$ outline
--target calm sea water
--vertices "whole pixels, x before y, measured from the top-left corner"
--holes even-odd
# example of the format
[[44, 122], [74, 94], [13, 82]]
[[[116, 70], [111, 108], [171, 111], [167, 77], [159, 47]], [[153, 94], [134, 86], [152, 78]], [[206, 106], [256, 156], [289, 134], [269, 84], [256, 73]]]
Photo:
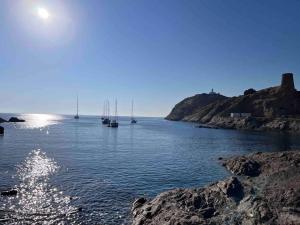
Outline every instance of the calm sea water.
[[[0, 190], [15, 188], [19, 191], [16, 197], [0, 197], [0, 224], [93, 224], [112, 225], [127, 224], [130, 219], [130, 207], [135, 198], [142, 196], [153, 197], [160, 192], [179, 187], [198, 187], [223, 178], [228, 175], [227, 171], [218, 164], [217, 157], [224, 156], [237, 155], [259, 151], [276, 151], [300, 148], [300, 140], [299, 136], [275, 133], [246, 132], [230, 130], [216, 130], [195, 128], [194, 124], [187, 123], [166, 121], [160, 118], [138, 118], [138, 124], [130, 126], [128, 117], [121, 117], [119, 129], [107, 128], [101, 124], [100, 117], [83, 116], [77, 121], [71, 116], [49, 115], [16, 115], [26, 119], [27, 123], [11, 124], [2, 124], [5, 128], [5, 136], [0, 138]], [[8, 119], [12, 115], [0, 114], [0, 117]]]

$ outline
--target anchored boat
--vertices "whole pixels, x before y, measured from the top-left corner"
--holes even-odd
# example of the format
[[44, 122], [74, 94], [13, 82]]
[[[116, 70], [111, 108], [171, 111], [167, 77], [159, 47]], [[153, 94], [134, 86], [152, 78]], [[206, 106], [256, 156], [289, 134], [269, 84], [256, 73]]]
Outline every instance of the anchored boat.
[[109, 107], [110, 109], [109, 101], [106, 101], [104, 104], [104, 113], [102, 121], [102, 124], [106, 125], [110, 125], [110, 116]]
[[119, 126], [118, 121], [117, 106], [117, 99], [115, 102], [115, 115], [113, 120], [111, 121], [110, 126], [110, 127], [114, 128], [118, 128], [118, 124]]
[[78, 94], [77, 96], [77, 111], [75, 117], [74, 115], [74, 119], [79, 119], [78, 108]]
[[132, 99], [132, 103], [131, 114], [131, 124], [136, 124], [137, 122], [137, 121], [134, 117], [134, 111], [133, 113], [134, 103]]

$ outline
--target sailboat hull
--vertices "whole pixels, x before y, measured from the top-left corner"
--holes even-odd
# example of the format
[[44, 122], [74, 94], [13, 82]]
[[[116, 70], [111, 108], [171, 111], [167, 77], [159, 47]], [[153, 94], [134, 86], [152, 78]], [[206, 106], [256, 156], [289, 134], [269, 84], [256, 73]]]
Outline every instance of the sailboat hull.
[[114, 128], [118, 128], [118, 123], [116, 122], [112, 122], [110, 125], [110, 127]]
[[102, 122], [102, 124], [106, 125], [110, 124], [110, 120], [106, 118], [106, 120], [105, 118]]

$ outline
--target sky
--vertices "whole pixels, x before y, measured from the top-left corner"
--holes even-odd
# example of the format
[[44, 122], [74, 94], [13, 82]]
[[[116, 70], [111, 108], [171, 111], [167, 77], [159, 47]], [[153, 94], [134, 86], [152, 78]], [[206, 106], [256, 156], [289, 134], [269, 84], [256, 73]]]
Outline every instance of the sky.
[[[209, 92], [211, 88], [227, 96], [241, 95], [246, 88], [260, 89], [278, 85], [283, 72], [294, 72], [296, 87], [300, 88], [300, 24], [300, 1], [296, 0], [281, 1], [275, 0], [107, 0], [0, 0], [0, 112], [75, 114], [76, 94], [79, 95], [80, 114], [97, 115], [103, 113], [103, 102], [108, 99], [112, 102], [118, 99], [118, 110], [120, 115], [129, 115], [131, 110], [131, 99], [135, 101], [135, 114], [141, 116], [166, 116], [174, 105], [186, 97], [200, 93]], [[48, 10], [49, 18], [45, 19], [37, 14], [40, 8]]]

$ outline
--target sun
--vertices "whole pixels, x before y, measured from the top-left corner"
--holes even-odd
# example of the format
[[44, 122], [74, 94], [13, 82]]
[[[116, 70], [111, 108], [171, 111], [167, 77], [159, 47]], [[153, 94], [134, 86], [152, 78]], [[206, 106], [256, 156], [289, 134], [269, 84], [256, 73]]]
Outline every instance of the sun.
[[37, 12], [39, 17], [45, 20], [47, 20], [50, 16], [50, 15], [47, 9], [43, 8], [38, 8]]

